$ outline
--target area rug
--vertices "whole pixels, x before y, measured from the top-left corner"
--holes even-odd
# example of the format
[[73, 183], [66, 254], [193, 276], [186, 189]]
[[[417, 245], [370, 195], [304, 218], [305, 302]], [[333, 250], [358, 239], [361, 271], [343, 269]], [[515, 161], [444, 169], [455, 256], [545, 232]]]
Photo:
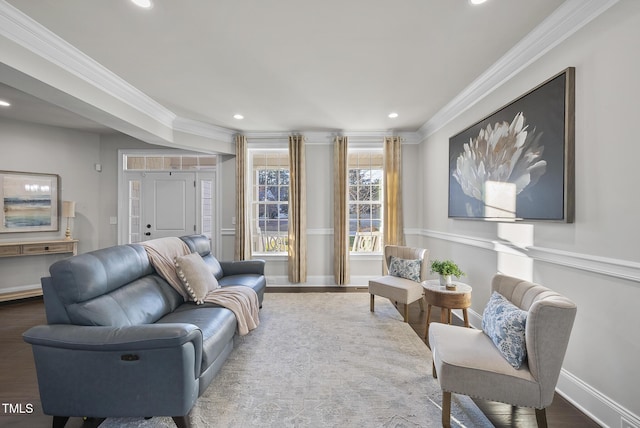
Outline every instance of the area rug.
[[[261, 326], [247, 335], [236, 339], [235, 348], [218, 375], [197, 402], [189, 415], [195, 428], [222, 427], [311, 427], [390, 427], [441, 427], [441, 389], [431, 373], [431, 352], [388, 300], [381, 298], [376, 299], [375, 313], [369, 311], [369, 293], [266, 293], [260, 314]], [[454, 394], [452, 400], [452, 427], [493, 427], [469, 397]], [[175, 427], [171, 418], [157, 417], [151, 419], [109, 418], [100, 426], [105, 428], [124, 427]]]

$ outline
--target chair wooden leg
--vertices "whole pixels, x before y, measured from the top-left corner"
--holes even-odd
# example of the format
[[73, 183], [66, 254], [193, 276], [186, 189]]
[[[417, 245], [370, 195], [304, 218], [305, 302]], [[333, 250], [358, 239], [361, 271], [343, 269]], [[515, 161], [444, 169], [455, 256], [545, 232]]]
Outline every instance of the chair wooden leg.
[[435, 367], [435, 363], [432, 359], [432, 375], [434, 379], [437, 379], [437, 372]]
[[545, 408], [541, 409], [536, 408], [535, 411], [537, 424], [538, 428], [547, 428], [546, 410]]
[[374, 295], [372, 294], [370, 294], [370, 311], [373, 312], [374, 312]]
[[442, 424], [443, 428], [450, 428], [450, 422], [451, 400], [451, 392], [443, 391], [442, 398]]

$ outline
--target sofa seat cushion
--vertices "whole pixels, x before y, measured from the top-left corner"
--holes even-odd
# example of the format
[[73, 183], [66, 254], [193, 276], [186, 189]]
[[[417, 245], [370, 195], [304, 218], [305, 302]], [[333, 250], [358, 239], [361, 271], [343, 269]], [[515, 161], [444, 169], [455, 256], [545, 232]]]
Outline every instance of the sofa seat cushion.
[[[438, 323], [431, 323], [429, 327], [429, 343], [433, 353], [434, 364], [442, 389], [449, 392], [458, 393], [489, 400], [509, 403], [522, 406], [531, 406], [531, 396], [541, 396], [539, 385], [530, 373], [526, 361], [518, 370], [511, 366], [486, 334], [480, 330]], [[492, 384], [491, 396], [486, 395], [486, 384]], [[496, 381], [497, 376], [501, 381]]]
[[232, 341], [236, 331], [237, 323], [235, 316], [232, 311], [212, 304], [206, 303], [202, 305], [197, 305], [192, 302], [187, 302], [178, 307], [175, 311], [160, 319], [157, 323], [184, 323], [196, 325], [201, 330], [203, 335], [202, 360], [202, 371], [206, 370], [216, 359], [223, 351], [230, 341]]
[[370, 294], [388, 298], [389, 300], [405, 304], [411, 303], [422, 298], [424, 290], [420, 283], [407, 279], [389, 275], [380, 277], [369, 280], [368, 289]]

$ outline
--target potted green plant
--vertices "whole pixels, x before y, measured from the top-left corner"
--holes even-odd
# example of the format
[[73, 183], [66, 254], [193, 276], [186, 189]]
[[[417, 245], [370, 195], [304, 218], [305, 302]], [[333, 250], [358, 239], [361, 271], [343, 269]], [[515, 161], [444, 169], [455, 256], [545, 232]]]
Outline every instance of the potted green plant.
[[446, 260], [442, 261], [438, 260], [433, 260], [431, 264], [431, 272], [440, 274], [440, 283], [448, 289], [454, 289], [456, 288], [452, 281], [452, 276], [459, 278], [466, 274], [459, 268], [457, 264], [450, 260]]

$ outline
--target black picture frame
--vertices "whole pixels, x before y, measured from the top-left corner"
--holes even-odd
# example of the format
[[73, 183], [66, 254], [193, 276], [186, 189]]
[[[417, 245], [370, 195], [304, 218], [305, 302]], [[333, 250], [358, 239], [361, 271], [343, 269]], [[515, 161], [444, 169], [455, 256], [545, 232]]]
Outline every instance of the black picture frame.
[[508, 221], [520, 220], [574, 222], [575, 67], [569, 67], [493, 113], [455, 135], [449, 138], [449, 189], [448, 218]]

